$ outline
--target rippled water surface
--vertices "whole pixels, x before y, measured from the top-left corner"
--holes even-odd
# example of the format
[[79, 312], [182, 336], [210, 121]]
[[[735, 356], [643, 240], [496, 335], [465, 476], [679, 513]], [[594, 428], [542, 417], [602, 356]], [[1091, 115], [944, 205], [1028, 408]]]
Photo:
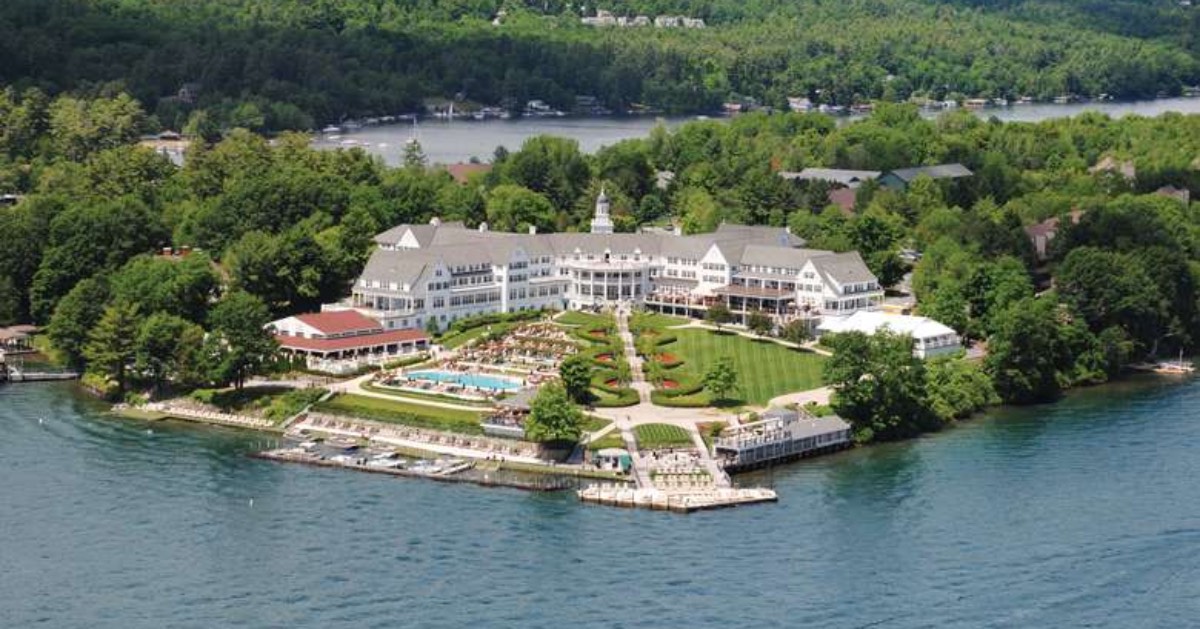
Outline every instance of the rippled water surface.
[[534, 494], [277, 464], [244, 457], [265, 439], [252, 433], [112, 419], [66, 384], [0, 386], [0, 627], [460, 627], [471, 626], [868, 627], [1194, 627], [1200, 617], [1200, 383], [1139, 382], [1074, 394], [1059, 405], [997, 412], [926, 440], [863, 449], [779, 468], [752, 480], [775, 485], [782, 500], [772, 505], [683, 516], [580, 505], [570, 494]]

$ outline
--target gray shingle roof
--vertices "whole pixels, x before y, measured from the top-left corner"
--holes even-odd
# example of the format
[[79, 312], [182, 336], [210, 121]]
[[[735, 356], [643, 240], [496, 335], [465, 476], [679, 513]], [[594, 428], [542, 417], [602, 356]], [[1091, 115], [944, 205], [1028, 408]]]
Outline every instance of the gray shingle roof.
[[955, 163], [938, 165], [907, 168], [890, 171], [891, 174], [906, 182], [911, 182], [921, 175], [925, 175], [933, 179], [941, 179], [969, 177], [974, 173], [961, 164]]
[[853, 283], [868, 282], [876, 279], [857, 251], [816, 256], [812, 258], [813, 265], [822, 276], [842, 285]]

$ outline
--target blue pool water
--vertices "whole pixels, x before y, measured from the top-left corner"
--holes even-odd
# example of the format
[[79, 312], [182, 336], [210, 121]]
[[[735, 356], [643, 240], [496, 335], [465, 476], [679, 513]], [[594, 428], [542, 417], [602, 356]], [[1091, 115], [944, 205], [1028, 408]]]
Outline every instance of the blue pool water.
[[446, 383], [456, 383], [464, 386], [507, 391], [517, 389], [521, 385], [518, 381], [507, 378], [482, 374], [462, 373], [432, 370], [430, 371], [417, 371], [406, 374], [407, 376], [415, 379]]

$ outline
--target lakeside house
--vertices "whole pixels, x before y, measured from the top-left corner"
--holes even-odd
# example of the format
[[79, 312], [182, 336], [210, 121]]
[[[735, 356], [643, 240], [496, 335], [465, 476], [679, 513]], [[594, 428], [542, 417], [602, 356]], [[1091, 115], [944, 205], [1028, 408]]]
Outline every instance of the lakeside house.
[[1179, 188], [1172, 185], [1166, 185], [1156, 189], [1155, 194], [1178, 200], [1186, 206], [1190, 203], [1190, 190], [1187, 188]]
[[860, 332], [871, 336], [884, 329], [894, 333], [910, 336], [913, 341], [913, 354], [922, 359], [945, 355], [954, 354], [962, 350], [961, 338], [955, 330], [929, 317], [895, 314], [878, 311], [861, 311], [846, 317], [830, 317], [821, 322], [817, 329], [819, 334], [833, 334], [851, 332]]
[[377, 321], [361, 313], [351, 310], [303, 314], [279, 319], [268, 324], [284, 355], [303, 358], [308, 368], [334, 374], [349, 373], [367, 365], [377, 365], [427, 349], [429, 345], [428, 334], [418, 329], [387, 330]]
[[1114, 157], [1110, 155], [1105, 157], [1088, 169], [1090, 174], [1110, 174], [1119, 176], [1128, 181], [1133, 181], [1136, 177], [1136, 168], [1132, 160], [1118, 160]]
[[[1040, 261], [1045, 261], [1048, 257], [1050, 243], [1055, 237], [1060, 228], [1061, 222], [1060, 217], [1053, 217], [1039, 223], [1025, 227], [1024, 229], [1034, 248], [1036, 257]], [[1078, 224], [1084, 212], [1078, 209], [1070, 211], [1068, 217], [1072, 225]]]
[[838, 253], [804, 248], [805, 241], [783, 228], [723, 224], [711, 233], [684, 236], [672, 230], [614, 233], [607, 195], [600, 193], [589, 233], [507, 233], [490, 231], [486, 222], [471, 230], [459, 222], [432, 221], [425, 225], [400, 225], [375, 236], [376, 247], [347, 300], [322, 307], [327, 311], [355, 310], [380, 323], [385, 330], [424, 329], [432, 319], [440, 329], [461, 318], [485, 314], [544, 309], [590, 309], [624, 303], [699, 318], [716, 303], [726, 304], [739, 318], [758, 309], [782, 322], [795, 318], [819, 319], [823, 315], [848, 315], [858, 311], [876, 309], [883, 300], [883, 289], [857, 252]]

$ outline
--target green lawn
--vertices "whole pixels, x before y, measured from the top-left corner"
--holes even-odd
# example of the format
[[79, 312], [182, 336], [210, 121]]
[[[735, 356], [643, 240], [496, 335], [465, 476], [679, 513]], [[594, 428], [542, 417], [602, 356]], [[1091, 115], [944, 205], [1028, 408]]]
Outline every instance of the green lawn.
[[593, 452], [608, 448], [619, 448], [624, 449], [625, 445], [620, 431], [614, 430], [597, 440], [587, 444], [587, 448]]
[[690, 322], [689, 319], [650, 312], [642, 312], [640, 313], [634, 313], [631, 318], [630, 324], [632, 328], [663, 329], [669, 327], [684, 325]]
[[586, 416], [581, 427], [584, 432], [592, 433], [600, 430], [609, 425], [611, 421], [607, 419], [595, 416]]
[[700, 381], [707, 366], [723, 356], [731, 357], [738, 375], [741, 388], [740, 401], [748, 404], [765, 405], [771, 398], [786, 393], [816, 388], [823, 385], [822, 371], [825, 358], [812, 352], [793, 350], [768, 341], [759, 341], [732, 334], [721, 334], [706, 330], [676, 330], [678, 341], [662, 347], [662, 351], [672, 354], [685, 362], [679, 368], [667, 371], [668, 379], [681, 374], [680, 380]]
[[600, 315], [577, 311], [568, 311], [558, 316], [555, 321], [561, 324], [573, 326], [598, 327], [604, 327], [615, 325], [615, 320], [610, 315]]
[[482, 434], [482, 429], [479, 424], [482, 414], [478, 412], [445, 408], [393, 400], [388, 400], [351, 394], [340, 394], [325, 402], [314, 406], [314, 411], [337, 415], [343, 415], [358, 418], [475, 435]]
[[689, 433], [683, 428], [667, 424], [645, 424], [634, 427], [634, 432], [639, 448], [656, 448], [682, 446], [692, 446], [693, 442]]
[[521, 324], [518, 322], [504, 322], [477, 326], [460, 333], [454, 333], [448, 334], [440, 339], [438, 343], [449, 349], [453, 349], [461, 346], [472, 340], [480, 337], [488, 333], [489, 329], [496, 334], [504, 334], [514, 329]]

